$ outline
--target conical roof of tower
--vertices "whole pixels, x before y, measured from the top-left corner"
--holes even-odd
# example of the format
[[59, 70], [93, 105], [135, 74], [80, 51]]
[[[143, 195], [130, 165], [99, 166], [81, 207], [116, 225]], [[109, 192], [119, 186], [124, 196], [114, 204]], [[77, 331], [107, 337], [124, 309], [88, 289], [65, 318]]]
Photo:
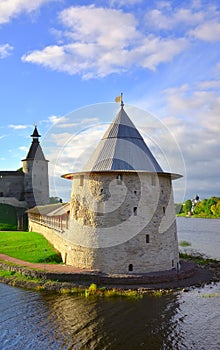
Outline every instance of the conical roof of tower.
[[27, 155], [25, 159], [23, 160], [46, 160], [39, 142], [38, 138], [41, 137], [38, 132], [37, 127], [36, 125], [33, 132], [33, 133], [31, 136], [33, 139], [32, 143], [30, 147]]
[[135, 126], [132, 122], [122, 106], [116, 117], [106, 132], [89, 161], [84, 168], [83, 171], [135, 171], [158, 172], [164, 172], [146, 144], [143, 138]]

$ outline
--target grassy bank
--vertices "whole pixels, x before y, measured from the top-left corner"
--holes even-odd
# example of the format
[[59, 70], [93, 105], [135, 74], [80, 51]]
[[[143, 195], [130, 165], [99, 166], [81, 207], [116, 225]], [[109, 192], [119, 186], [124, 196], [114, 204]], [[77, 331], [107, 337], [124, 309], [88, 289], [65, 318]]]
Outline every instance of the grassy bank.
[[[88, 286], [76, 286], [70, 283], [66, 282], [60, 282], [49, 280], [36, 279], [28, 277], [13, 271], [0, 270], [0, 282], [8, 284], [12, 286], [25, 288], [37, 291], [46, 291], [57, 292], [61, 294], [67, 294], [89, 298], [87, 297], [100, 297], [109, 298], [122, 297], [135, 299], [139, 299], [143, 297], [143, 293], [139, 291], [135, 290], [125, 290], [117, 288], [113, 288], [99, 287], [93, 283]], [[153, 291], [151, 291], [152, 296], [157, 296]]]
[[209, 266], [210, 264], [214, 265], [218, 265], [220, 263], [215, 259], [213, 259], [205, 257], [201, 254], [197, 252], [193, 254], [189, 254], [180, 252], [179, 254], [180, 258], [185, 260], [194, 262], [195, 264], [205, 266]]
[[30, 262], [37, 263], [60, 263], [62, 260], [60, 254], [53, 247], [43, 236], [39, 234], [34, 232], [12, 231], [4, 232], [0, 231], [0, 253], [5, 254], [18, 259]]

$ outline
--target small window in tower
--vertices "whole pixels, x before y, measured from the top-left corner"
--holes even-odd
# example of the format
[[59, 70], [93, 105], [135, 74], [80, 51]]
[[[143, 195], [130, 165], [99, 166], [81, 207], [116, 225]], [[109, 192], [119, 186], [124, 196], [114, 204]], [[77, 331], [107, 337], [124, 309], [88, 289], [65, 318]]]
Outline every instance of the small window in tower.
[[100, 190], [101, 195], [102, 194], [103, 194], [104, 189], [102, 187]]
[[0, 197], [3, 197], [3, 192], [0, 192]]
[[146, 234], [146, 243], [149, 243], [150, 241], [150, 239], [149, 234]]
[[163, 206], [163, 214], [165, 214], [166, 210], [165, 206]]
[[128, 269], [128, 271], [133, 271], [133, 264], [129, 264]]
[[135, 196], [137, 193], [137, 191], [135, 189], [134, 192]]
[[137, 216], [137, 207], [134, 207], [133, 210], [134, 216]]
[[117, 183], [120, 184], [122, 183], [123, 178], [122, 174], [118, 174], [116, 178], [117, 178]]
[[84, 179], [84, 175], [80, 175], [80, 186], [83, 186]]
[[156, 186], [156, 179], [155, 175], [151, 175], [151, 184], [152, 186]]

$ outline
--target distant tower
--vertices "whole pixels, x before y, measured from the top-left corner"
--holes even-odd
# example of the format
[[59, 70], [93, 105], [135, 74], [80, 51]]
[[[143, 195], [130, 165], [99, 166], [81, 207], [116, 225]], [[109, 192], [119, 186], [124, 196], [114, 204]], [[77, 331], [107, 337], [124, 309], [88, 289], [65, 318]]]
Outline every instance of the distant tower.
[[70, 207], [70, 225], [67, 240], [73, 244], [66, 253], [66, 263], [83, 268], [95, 269], [105, 273], [144, 273], [174, 269], [179, 270], [179, 257], [172, 184], [172, 180], [182, 176], [164, 172], [151, 152], [140, 134], [124, 110], [122, 102], [121, 108], [115, 119], [106, 132], [89, 161], [82, 172], [63, 175], [64, 178], [73, 179]]
[[29, 208], [31, 208], [37, 205], [43, 205], [49, 203], [49, 192], [48, 169], [48, 160], [45, 159], [42, 149], [39, 143], [39, 137], [41, 137], [38, 132], [36, 125], [33, 132], [32, 136], [33, 140], [29, 150], [26, 158], [22, 161], [23, 165], [24, 179], [24, 196]]

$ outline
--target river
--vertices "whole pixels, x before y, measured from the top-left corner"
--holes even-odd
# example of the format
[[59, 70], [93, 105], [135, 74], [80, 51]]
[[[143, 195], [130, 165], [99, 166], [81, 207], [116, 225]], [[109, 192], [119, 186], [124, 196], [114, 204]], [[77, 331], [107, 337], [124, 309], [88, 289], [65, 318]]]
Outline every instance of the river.
[[[220, 283], [213, 283], [202, 288], [192, 288], [187, 292], [177, 291], [161, 297], [146, 296], [142, 299], [137, 300], [115, 299], [98, 299], [77, 297], [41, 292], [28, 291], [0, 284], [0, 350], [28, 350], [65, 349], [82, 350], [86, 349], [103, 350], [107, 349], [118, 350], [136, 350], [140, 349], [155, 350], [215, 350], [220, 349]], [[178, 218], [178, 230], [179, 240], [186, 240], [192, 243], [192, 247], [211, 257], [218, 257], [219, 251], [216, 246], [219, 242], [219, 231], [220, 221], [216, 220]], [[199, 235], [199, 244], [195, 238], [195, 235]]]
[[198, 252], [210, 258], [214, 258], [215, 259], [220, 260], [220, 219], [210, 219], [190, 218], [178, 217], [177, 220], [178, 236], [179, 242], [184, 240], [192, 244], [188, 247], [180, 247], [180, 251], [185, 251], [190, 254], [193, 251]]

